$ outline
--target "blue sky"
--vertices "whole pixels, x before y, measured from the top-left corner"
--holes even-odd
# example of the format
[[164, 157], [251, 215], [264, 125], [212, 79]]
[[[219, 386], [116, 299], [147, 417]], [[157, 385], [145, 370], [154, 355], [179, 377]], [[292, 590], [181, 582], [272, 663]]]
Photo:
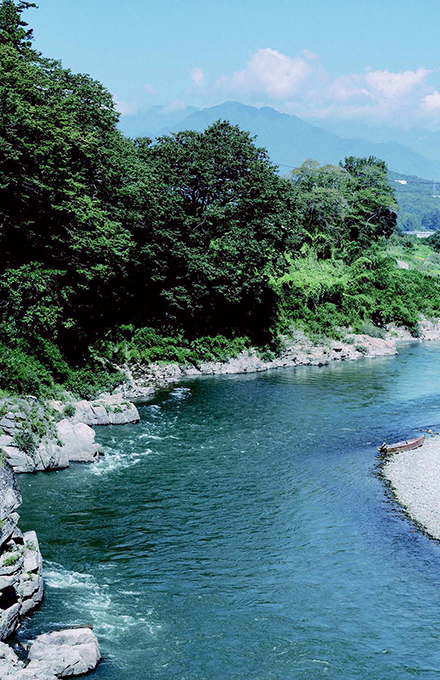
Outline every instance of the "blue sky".
[[34, 29], [36, 46], [46, 55], [61, 59], [66, 67], [89, 73], [104, 83], [114, 95], [119, 110], [126, 115], [160, 104], [176, 108], [187, 105], [206, 106], [232, 99], [255, 105], [271, 105], [281, 111], [323, 120], [366, 120], [382, 124], [437, 126], [440, 122], [440, 50], [439, 46], [440, 2], [431, 0], [275, 0], [271, 3], [254, 0], [38, 0], [39, 10], [28, 10], [26, 17]]

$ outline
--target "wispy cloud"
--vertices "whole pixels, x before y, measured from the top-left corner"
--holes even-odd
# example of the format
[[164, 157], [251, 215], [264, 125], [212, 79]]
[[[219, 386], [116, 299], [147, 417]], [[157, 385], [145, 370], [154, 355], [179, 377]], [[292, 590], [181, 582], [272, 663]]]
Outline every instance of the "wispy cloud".
[[113, 99], [115, 106], [116, 111], [120, 113], [121, 115], [125, 116], [132, 115], [138, 112], [139, 108], [138, 105], [133, 102], [128, 102], [119, 100], [117, 96], [113, 94]]
[[149, 95], [154, 96], [158, 94], [158, 92], [154, 86], [150, 83], [145, 83], [144, 86], [144, 91]]
[[190, 74], [193, 84], [198, 88], [203, 88], [205, 84], [205, 76], [203, 71], [199, 67], [195, 67], [190, 73]]

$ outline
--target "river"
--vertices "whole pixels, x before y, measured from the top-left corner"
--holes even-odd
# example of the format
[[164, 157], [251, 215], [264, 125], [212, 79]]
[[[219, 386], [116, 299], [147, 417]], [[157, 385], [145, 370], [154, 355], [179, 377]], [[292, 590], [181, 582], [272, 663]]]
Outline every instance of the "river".
[[440, 423], [440, 345], [428, 344], [404, 346], [399, 356], [321, 367], [306, 367], [245, 376], [227, 376], [187, 381], [140, 408], [142, 420], [139, 425], [99, 428], [96, 435], [108, 454], [95, 466], [74, 466], [67, 471], [19, 477], [23, 498], [21, 528], [36, 529], [45, 560], [46, 594], [43, 606], [23, 625], [21, 639], [55, 627], [92, 622], [105, 656], [93, 680], [222, 680], [226, 679], [297, 680], [374, 680], [439, 679], [440, 671], [440, 545], [418, 532], [394, 503], [377, 473], [376, 444], [411, 435], [417, 427]]

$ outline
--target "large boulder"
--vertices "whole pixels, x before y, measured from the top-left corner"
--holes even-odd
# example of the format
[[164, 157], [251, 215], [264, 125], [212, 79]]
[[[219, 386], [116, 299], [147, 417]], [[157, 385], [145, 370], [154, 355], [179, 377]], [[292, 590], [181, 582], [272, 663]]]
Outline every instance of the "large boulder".
[[69, 677], [84, 674], [96, 668], [101, 658], [100, 650], [96, 636], [90, 628], [77, 628], [57, 631], [38, 636], [31, 645], [29, 651], [30, 663], [26, 670], [31, 671], [43, 666], [51, 673], [60, 678]]
[[58, 437], [62, 441], [65, 454], [69, 462], [96, 462], [102, 450], [101, 446], [95, 442], [95, 432], [91, 427], [82, 422], [75, 423], [68, 419], [64, 419], [57, 424]]

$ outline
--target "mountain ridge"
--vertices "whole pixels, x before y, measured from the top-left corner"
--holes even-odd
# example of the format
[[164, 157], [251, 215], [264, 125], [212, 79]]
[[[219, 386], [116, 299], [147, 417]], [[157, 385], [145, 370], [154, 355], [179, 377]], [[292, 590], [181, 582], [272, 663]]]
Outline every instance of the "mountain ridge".
[[[322, 164], [336, 164], [346, 156], [375, 156], [384, 160], [392, 171], [404, 174], [414, 175], [431, 180], [440, 180], [440, 160], [431, 160], [414, 150], [396, 141], [378, 142], [360, 138], [346, 138], [293, 115], [279, 112], [272, 107], [266, 106], [259, 108], [234, 101], [228, 101], [218, 105], [196, 110], [190, 109], [174, 112], [173, 119], [167, 121], [163, 118], [164, 125], [161, 129], [150, 114], [149, 129], [139, 132], [142, 126], [142, 114], [137, 114], [136, 123], [139, 135], [156, 136], [189, 129], [201, 131], [219, 119], [228, 120], [257, 137], [257, 144], [266, 148], [273, 162], [281, 168], [295, 168], [311, 157]], [[120, 126], [129, 135], [133, 127], [133, 120], [129, 121], [129, 117], [123, 117]]]

